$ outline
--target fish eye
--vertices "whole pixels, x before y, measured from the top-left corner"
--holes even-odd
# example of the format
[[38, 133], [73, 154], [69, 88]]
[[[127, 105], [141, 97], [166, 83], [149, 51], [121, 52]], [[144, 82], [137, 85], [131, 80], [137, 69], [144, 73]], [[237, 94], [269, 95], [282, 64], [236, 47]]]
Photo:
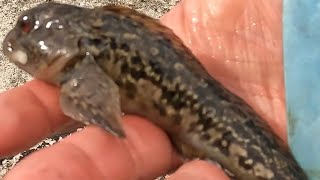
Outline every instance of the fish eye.
[[33, 29], [35, 24], [34, 23], [33, 19], [31, 18], [29, 18], [31, 17], [26, 15], [24, 16], [20, 19], [19, 24], [20, 27], [24, 33], [28, 33]]

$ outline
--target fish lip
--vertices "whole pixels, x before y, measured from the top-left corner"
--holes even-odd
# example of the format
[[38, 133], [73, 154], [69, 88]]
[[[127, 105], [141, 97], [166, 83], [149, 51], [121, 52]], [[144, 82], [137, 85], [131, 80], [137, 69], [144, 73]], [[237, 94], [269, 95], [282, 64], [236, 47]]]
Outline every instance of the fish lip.
[[[24, 44], [20, 39], [19, 32], [20, 31], [15, 28], [8, 32], [8, 33], [4, 39], [3, 44], [3, 51], [4, 55], [8, 58], [10, 62], [14, 63], [18, 67], [34, 77], [40, 79], [47, 81], [51, 81], [50, 78], [53, 78], [58, 74], [60, 70], [62, 70], [69, 60], [75, 57], [79, 51], [78, 49], [74, 50], [67, 49], [51, 48], [42, 52], [38, 51], [38, 56], [34, 57], [29, 47], [24, 46], [25, 42]], [[37, 47], [33, 49], [39, 49]], [[29, 42], [25, 44], [30, 44]]]
[[24, 46], [23, 47], [19, 41], [18, 33], [16, 29], [13, 29], [7, 34], [3, 41], [2, 45], [3, 53], [9, 60], [9, 61], [13, 63], [19, 67], [30, 73], [22, 67], [28, 63], [29, 57], [29, 55], [27, 50]]
[[14, 29], [10, 31], [5, 37], [3, 41], [3, 51], [4, 55], [11, 59], [10, 57], [12, 56], [12, 52], [18, 49], [19, 50], [23, 49], [23, 51], [25, 51], [24, 48], [23, 48], [19, 45], [18, 45], [17, 41], [18, 37], [17, 39], [17, 33], [15, 29]]

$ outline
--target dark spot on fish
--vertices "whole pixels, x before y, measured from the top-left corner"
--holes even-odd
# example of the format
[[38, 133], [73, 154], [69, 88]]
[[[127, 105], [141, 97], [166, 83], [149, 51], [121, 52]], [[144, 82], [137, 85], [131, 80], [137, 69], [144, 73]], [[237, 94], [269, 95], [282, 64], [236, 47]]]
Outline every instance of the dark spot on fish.
[[116, 78], [115, 82], [117, 85], [122, 87], [124, 84], [121, 80], [117, 79]]
[[158, 62], [150, 61], [150, 65], [152, 68], [153, 72], [157, 73], [155, 74], [159, 74], [163, 73], [162, 69], [160, 65], [161, 64], [156, 63]]
[[138, 56], [133, 56], [131, 59], [131, 63], [135, 65], [141, 64], [142, 62], [141, 63], [141, 58]]
[[144, 71], [135, 69], [131, 69], [131, 76], [135, 79], [137, 80], [141, 78], [145, 78], [146, 77], [146, 73]]
[[211, 138], [211, 136], [207, 133], [203, 133], [200, 138], [201, 138], [201, 140], [209, 141]]
[[214, 141], [212, 145], [215, 147], [219, 148], [219, 149], [221, 152], [222, 153], [227, 156], [229, 155], [229, 149], [230, 143], [228, 142], [230, 142], [227, 137], [231, 135], [231, 132], [226, 132], [222, 135], [221, 139], [219, 139], [215, 141]]
[[181, 122], [182, 118], [180, 114], [174, 114], [173, 117], [174, 122], [179, 123]]
[[117, 49], [117, 45], [114, 38], [110, 38], [110, 48], [113, 49]]
[[167, 115], [165, 107], [157, 102], [153, 102], [154, 108], [155, 106], [156, 110], [157, 108], [161, 116], [166, 116]]
[[210, 117], [201, 117], [200, 115], [199, 121], [203, 124], [204, 128], [205, 131], [211, 128], [216, 128], [214, 127], [218, 124], [217, 123], [213, 123], [213, 119]]
[[181, 100], [177, 100], [179, 101], [172, 102], [172, 106], [177, 110], [179, 110], [183, 108], [184, 107], [186, 107], [186, 105], [185, 101]]
[[253, 161], [252, 163], [248, 163], [248, 159], [242, 156], [239, 156], [239, 162], [240, 166], [247, 170], [249, 170], [253, 168]]
[[169, 100], [171, 100], [176, 94], [176, 92], [168, 90], [169, 91], [163, 91], [162, 96], [162, 98]]
[[260, 123], [259, 125], [256, 123], [258, 120], [259, 119], [249, 118], [244, 124], [248, 127], [255, 133], [257, 138], [259, 138], [260, 142], [266, 144], [267, 147], [274, 147], [279, 148], [279, 144], [276, 142], [274, 138], [272, 138], [269, 132], [265, 132], [265, 130], [261, 128], [262, 123], [261, 125]]
[[137, 91], [135, 84], [131, 83], [132, 82], [127, 82], [125, 85], [126, 90], [126, 94], [128, 98], [133, 99], [134, 99], [135, 95], [136, 95]]
[[242, 107], [236, 106], [232, 106], [232, 108], [235, 113], [236, 114], [242, 117], [243, 118], [247, 118], [247, 114], [243, 111], [244, 110], [240, 108]]
[[130, 51], [130, 48], [128, 44], [123, 43], [123, 45], [122, 43], [120, 48], [125, 51], [128, 52]]
[[121, 66], [121, 72], [126, 74], [129, 73], [130, 73], [130, 69], [128, 63], [123, 63]]

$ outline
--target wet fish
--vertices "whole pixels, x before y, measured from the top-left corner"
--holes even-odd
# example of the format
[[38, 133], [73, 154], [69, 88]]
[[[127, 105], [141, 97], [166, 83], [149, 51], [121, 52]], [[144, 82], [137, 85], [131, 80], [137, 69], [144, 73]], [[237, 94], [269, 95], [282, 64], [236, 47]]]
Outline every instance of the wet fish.
[[26, 11], [21, 15], [14, 29], [9, 32], [4, 41], [4, 52], [12, 62], [35, 77], [52, 84], [61, 87], [60, 105], [66, 115], [85, 124], [94, 124], [120, 138], [125, 138], [125, 133], [122, 127], [121, 118], [121, 113], [135, 114], [145, 117], [167, 132], [179, 152], [186, 158], [198, 158], [218, 162], [228, 173], [231, 178], [243, 180], [268, 179], [285, 180], [301, 180], [308, 179], [290, 152], [260, 116], [243, 100], [232, 93], [216, 80], [212, 78], [192, 53], [173, 32], [154, 19], [130, 9], [115, 6], [99, 7], [92, 9], [57, 3], [48, 2]]

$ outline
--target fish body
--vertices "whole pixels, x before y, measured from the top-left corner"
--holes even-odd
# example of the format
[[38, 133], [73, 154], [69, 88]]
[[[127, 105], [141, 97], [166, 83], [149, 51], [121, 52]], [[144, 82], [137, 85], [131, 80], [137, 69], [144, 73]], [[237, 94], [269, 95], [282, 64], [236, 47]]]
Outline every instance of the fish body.
[[243, 100], [232, 93], [216, 80], [212, 78], [192, 53], [172, 31], [157, 21], [133, 10], [121, 7], [111, 6], [90, 9], [58, 3], [48, 2], [22, 13], [15, 27], [6, 37], [4, 41], [4, 53], [17, 65], [35, 77], [60, 87], [61, 91], [60, 103], [63, 111], [66, 115], [85, 124], [94, 124], [121, 138], [126, 138], [121, 123], [121, 112], [139, 115], [145, 117], [161, 128], [169, 135], [178, 151], [186, 158], [198, 158], [219, 163], [233, 179], [252, 179], [301, 180], [308, 179], [290, 152], [260, 116]]

